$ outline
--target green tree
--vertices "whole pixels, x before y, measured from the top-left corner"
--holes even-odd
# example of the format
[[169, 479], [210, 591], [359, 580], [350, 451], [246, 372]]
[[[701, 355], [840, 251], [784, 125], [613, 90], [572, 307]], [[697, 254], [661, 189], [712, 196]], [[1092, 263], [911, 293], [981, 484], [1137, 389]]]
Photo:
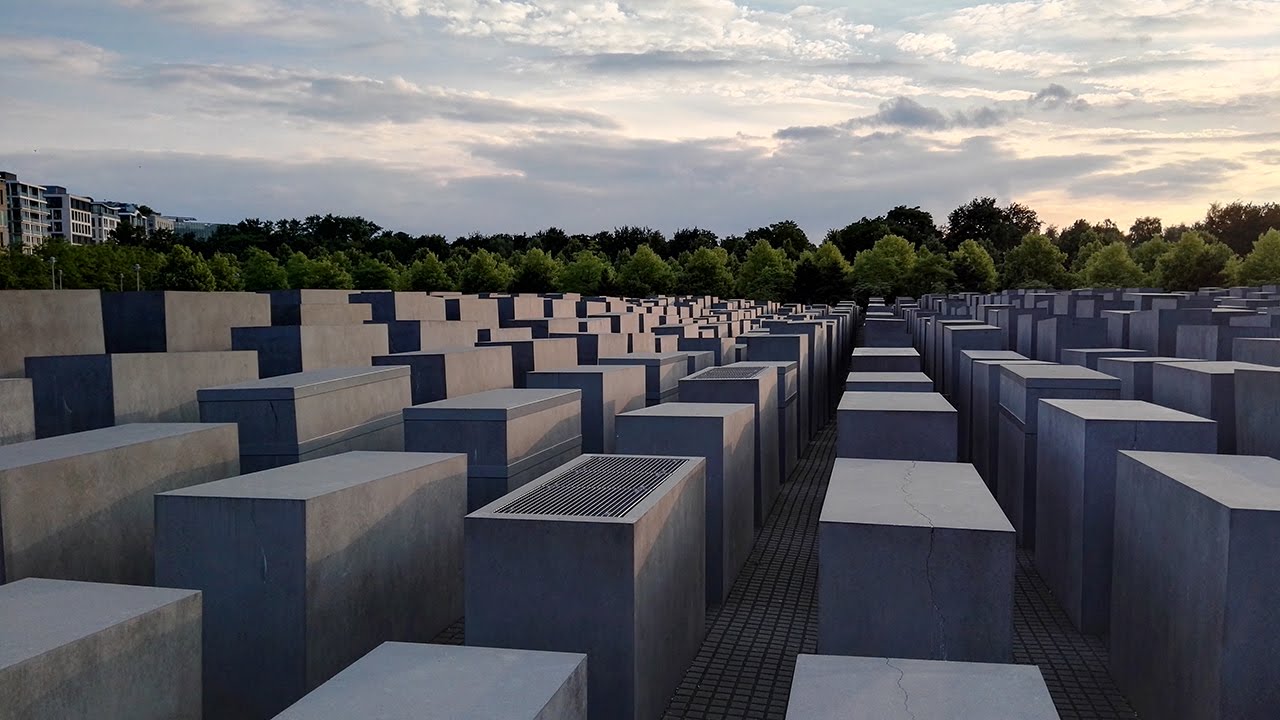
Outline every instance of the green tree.
[[300, 251], [294, 251], [288, 257], [284, 264], [284, 268], [288, 278], [288, 287], [294, 289], [312, 288], [316, 286], [312, 278], [313, 267], [311, 259], [304, 253]]
[[956, 286], [959, 290], [986, 293], [994, 292], [999, 285], [999, 275], [992, 257], [983, 246], [972, 240], [965, 240], [950, 255]]
[[882, 297], [890, 301], [898, 296], [907, 294], [907, 282], [917, 260], [916, 252], [910, 242], [898, 235], [887, 235], [875, 243], [872, 248], [861, 252], [855, 257], [850, 275], [855, 294], [860, 303], [865, 304], [869, 297]]
[[1154, 275], [1158, 284], [1168, 291], [1185, 290], [1196, 290], [1203, 287], [1214, 287], [1228, 285], [1230, 281], [1230, 262], [1235, 255], [1227, 245], [1213, 240], [1196, 231], [1188, 231], [1157, 261]]
[[1256, 240], [1249, 254], [1243, 259], [1238, 271], [1237, 282], [1244, 285], [1253, 285], [1280, 284], [1280, 230], [1270, 229]]
[[791, 296], [795, 281], [795, 267], [783, 251], [774, 248], [766, 240], [759, 240], [747, 251], [739, 272], [737, 294], [746, 299], [772, 301], [782, 301]]
[[1133, 258], [1142, 270], [1149, 275], [1154, 272], [1158, 259], [1170, 250], [1171, 244], [1162, 237], [1155, 236], [1134, 246], [1131, 252]]
[[1204, 220], [1196, 225], [1196, 230], [1207, 231], [1238, 254], [1246, 254], [1257, 239], [1271, 228], [1280, 228], [1280, 203], [1272, 203], [1256, 204], [1237, 201], [1226, 204], [1215, 203], [1211, 205]]
[[1109, 243], [1105, 243], [1100, 239], [1093, 239], [1079, 247], [1074, 259], [1071, 264], [1071, 268], [1072, 272], [1079, 273], [1083, 271], [1091, 256], [1106, 247]]
[[208, 266], [215, 279], [215, 289], [221, 291], [239, 291], [244, 289], [245, 283], [242, 276], [240, 264], [234, 256], [227, 253], [217, 252], [208, 261]]
[[557, 277], [557, 287], [559, 291], [577, 293], [588, 296], [604, 295], [612, 285], [613, 270], [607, 262], [594, 252], [583, 250], [575, 254], [572, 261], [566, 264]]
[[408, 290], [425, 292], [450, 291], [454, 289], [455, 285], [445, 266], [434, 253], [428, 251], [419, 259], [414, 261], [405, 271], [403, 286]]
[[786, 220], [768, 226], [750, 230], [745, 234], [744, 239], [749, 245], [764, 240], [773, 247], [781, 250], [793, 261], [799, 258], [802, 253], [814, 249], [805, 232], [794, 221]]
[[174, 245], [166, 255], [159, 268], [159, 280], [162, 287], [167, 290], [212, 291], [216, 289], [216, 279], [203, 259], [189, 248], [183, 245]]
[[851, 279], [852, 266], [834, 243], [824, 242], [817, 250], [803, 253], [796, 265], [794, 299], [806, 303], [822, 303], [832, 305], [844, 300], [850, 299], [853, 295], [853, 285]]
[[631, 256], [623, 261], [618, 270], [617, 283], [619, 292], [628, 297], [646, 297], [670, 292], [675, 284], [675, 275], [670, 266], [646, 244], [639, 246]]
[[1080, 278], [1084, 285], [1095, 288], [1134, 288], [1143, 286], [1147, 280], [1146, 274], [1134, 259], [1124, 244], [1116, 242], [1108, 244], [1098, 249], [1089, 256], [1080, 272]]
[[1151, 216], [1144, 216], [1136, 219], [1130, 228], [1126, 238], [1131, 247], [1157, 237], [1162, 237], [1163, 231], [1163, 226], [1160, 218]]
[[355, 263], [350, 274], [354, 288], [361, 290], [391, 290], [397, 287], [397, 275], [394, 269], [386, 263], [371, 257], [364, 257]]
[[543, 293], [555, 291], [557, 277], [561, 270], [561, 264], [541, 248], [534, 248], [526, 252], [514, 270], [514, 274], [511, 286], [512, 292], [535, 293]]
[[1005, 258], [1002, 281], [1005, 288], [1039, 288], [1044, 289], [1061, 288], [1068, 284], [1070, 278], [1065, 266], [1067, 255], [1046, 236], [1035, 233], [1026, 235], [1018, 246], [1009, 251]]
[[[341, 257], [336, 258], [331, 256], [310, 261], [311, 268], [308, 276], [309, 284], [304, 286], [308, 288], [331, 289], [354, 289], [354, 283], [351, 273], [346, 270], [342, 261]], [[341, 256], [340, 252], [333, 255]]]
[[723, 298], [730, 297], [733, 293], [734, 278], [729, 268], [729, 255], [723, 248], [698, 247], [689, 255], [682, 265], [678, 278], [677, 287], [680, 293], [692, 295], [710, 295]]
[[463, 268], [459, 278], [461, 291], [465, 293], [494, 292], [505, 292], [510, 285], [513, 273], [510, 267], [497, 256], [487, 250], [482, 249], [471, 255]]
[[990, 197], [976, 198], [948, 214], [948, 225], [946, 235], [946, 246], [950, 249], [955, 249], [965, 240], [973, 240], [983, 244], [993, 252], [993, 256], [998, 257], [1018, 246], [1025, 235], [1039, 232], [1041, 224], [1036, 213], [1027, 207], [1014, 202], [1005, 207], [999, 207], [995, 199]]
[[668, 247], [668, 251], [672, 257], [677, 257], [687, 252], [691, 253], [700, 248], [718, 248], [718, 236], [712, 231], [694, 227], [677, 230], [672, 237]]
[[927, 247], [922, 247], [916, 254], [916, 260], [905, 279], [905, 294], [915, 297], [919, 297], [925, 294], [950, 292], [955, 286], [956, 277], [951, 264], [946, 254], [933, 252]]
[[256, 247], [252, 247], [247, 250], [241, 265], [241, 273], [245, 290], [253, 291], [264, 291], [286, 289], [290, 287], [288, 273], [272, 255], [263, 250]]

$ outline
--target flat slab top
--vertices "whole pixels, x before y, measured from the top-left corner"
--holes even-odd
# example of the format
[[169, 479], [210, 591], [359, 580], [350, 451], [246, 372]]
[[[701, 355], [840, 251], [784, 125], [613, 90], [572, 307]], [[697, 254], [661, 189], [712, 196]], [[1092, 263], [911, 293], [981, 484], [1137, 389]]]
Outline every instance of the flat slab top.
[[1280, 511], [1280, 460], [1268, 457], [1136, 451], [1120, 452], [1228, 508], [1250, 510]]
[[297, 399], [377, 382], [409, 376], [409, 369], [404, 366], [326, 368], [197, 390], [198, 400], [203, 401]]
[[399, 475], [440, 463], [455, 463], [462, 474], [466, 472], [465, 455], [454, 453], [424, 453], [355, 451], [165, 492], [157, 495], [188, 497], [259, 499], [308, 500], [357, 486], [374, 480]]
[[655, 365], [668, 364], [679, 362], [687, 362], [688, 352], [677, 351], [664, 353], [631, 353], [619, 356], [601, 357], [597, 360], [601, 364], [651, 364]]
[[778, 360], [776, 361], [745, 361], [734, 363], [735, 366], [746, 367], [772, 367], [787, 373], [793, 372], [797, 372], [799, 364], [798, 361]]
[[127, 446], [231, 428], [234, 433], [235, 423], [134, 423], [0, 446], [0, 471], [117, 449]]
[[568, 403], [581, 402], [582, 390], [574, 389], [507, 388], [493, 390], [451, 398], [405, 408], [403, 414], [405, 420], [481, 419], [488, 417], [495, 419], [512, 419], [548, 408]]
[[1035, 666], [901, 659], [808, 655], [800, 654], [798, 659], [787, 712], [787, 720], [972, 720], [979, 719], [1058, 720], [1058, 715], [1039, 669]]
[[708, 403], [686, 402], [669, 402], [631, 411], [618, 415], [618, 417], [679, 417], [683, 418], [702, 417], [729, 417], [741, 413], [747, 413], [754, 417], [755, 406], [751, 404], [739, 403]]
[[850, 372], [845, 380], [849, 383], [865, 382], [870, 383], [909, 382], [920, 382], [932, 384], [932, 379], [923, 372]]
[[416, 351], [374, 356], [375, 362], [393, 362], [400, 359], [410, 361], [416, 358], [431, 357], [440, 357], [452, 355], [462, 355], [480, 352], [492, 352], [498, 350], [498, 346], [488, 345], [490, 346], [459, 346], [420, 351]]
[[941, 323], [945, 331], [964, 333], [1003, 331], [998, 326], [990, 325], [976, 320], [974, 321], [956, 321], [944, 321]]
[[820, 522], [943, 528], [1005, 532], [1013, 533], [1013, 528], [973, 465], [956, 463], [837, 458], [820, 516]]
[[197, 594], [195, 590], [143, 587], [33, 578], [0, 585], [0, 670], [30, 659], [114, 626]]
[[941, 394], [929, 392], [844, 392], [838, 406], [838, 411], [891, 411], [914, 412], [956, 412]]
[[1273, 369], [1268, 366], [1236, 361], [1178, 361], [1176, 362], [1161, 362], [1161, 366], [1173, 367], [1183, 371], [1196, 373], [1217, 375], [1232, 374], [1236, 371], [1244, 369], [1251, 370], [1262, 370]]
[[1065, 348], [1061, 352], [1083, 355], [1115, 355], [1119, 356], [1130, 355], [1141, 355], [1147, 351], [1137, 349], [1121, 348]]
[[1046, 364], [1042, 365], [1012, 363], [1003, 366], [1002, 372], [1005, 377], [1009, 377], [1030, 388], [1076, 387], [1074, 388], [1112, 387], [1119, 388], [1119, 380], [1112, 376], [1077, 365]]
[[1155, 364], [1153, 363], [1179, 362], [1202, 362], [1173, 357], [1155, 356], [1147, 356], [1127, 357], [1111, 357], [1101, 358], [1099, 362], [1111, 362], [1132, 363], [1136, 364], [1143, 363]]
[[1134, 400], [1076, 399], [1054, 399], [1040, 401], [1045, 404], [1086, 420], [1099, 421], [1134, 422], [1179, 422], [1216, 424], [1212, 420], [1147, 402]]
[[852, 353], [852, 357], [909, 357], [920, 358], [919, 352], [913, 348], [877, 348], [867, 347], [867, 348], [855, 348]]
[[528, 374], [530, 378], [537, 376], [553, 376], [566, 374], [577, 375], [623, 374], [643, 371], [636, 370], [637, 366], [629, 365], [578, 365], [576, 366], [558, 368], [550, 370], [532, 371]]
[[962, 355], [968, 357], [971, 361], [994, 360], [1024, 360], [1028, 359], [1023, 355], [1015, 351], [1005, 350], [962, 350]]

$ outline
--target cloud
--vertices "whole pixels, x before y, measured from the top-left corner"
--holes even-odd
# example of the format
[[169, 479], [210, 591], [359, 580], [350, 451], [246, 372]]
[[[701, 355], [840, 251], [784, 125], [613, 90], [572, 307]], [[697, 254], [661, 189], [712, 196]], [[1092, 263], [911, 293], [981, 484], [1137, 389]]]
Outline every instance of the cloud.
[[925, 106], [910, 98], [900, 96], [881, 104], [877, 113], [852, 119], [845, 124], [850, 127], [867, 126], [885, 126], [932, 131], [946, 130], [954, 128], [987, 128], [1006, 123], [1010, 115], [1002, 110], [992, 107], [982, 107], [969, 111], [954, 111], [946, 115], [939, 109]]
[[922, 57], [931, 58], [945, 58], [951, 55], [956, 49], [956, 45], [953, 39], [944, 33], [907, 33], [896, 41], [895, 46], [901, 51]]
[[37, 70], [86, 76], [95, 75], [117, 60], [117, 54], [86, 42], [54, 37], [28, 37], [0, 34], [0, 62], [9, 67], [23, 65]]
[[1272, 149], [1249, 154], [1250, 157], [1266, 165], [1280, 165], [1280, 150]]
[[428, 119], [444, 119], [470, 123], [493, 124], [577, 126], [605, 129], [617, 128], [617, 122], [595, 111], [534, 105], [442, 88], [424, 88], [397, 76], [382, 80], [366, 77], [257, 66], [170, 64], [149, 66], [120, 74], [120, 80], [134, 85], [162, 91], [200, 103], [211, 112], [220, 113], [231, 107], [242, 111], [267, 110], [321, 122], [340, 123], [413, 123]]
[[1082, 99], [1075, 93], [1058, 83], [1053, 83], [1034, 94], [1028, 101], [1028, 105], [1047, 110], [1053, 110], [1064, 108], [1079, 111], [1087, 110], [1089, 106], [1088, 102]]
[[298, 0], [114, 0], [122, 7], [173, 21], [221, 32], [243, 32], [286, 39], [320, 39], [336, 37], [350, 30], [335, 15], [316, 3], [302, 2]]
[[1221, 186], [1235, 173], [1245, 169], [1246, 165], [1237, 161], [1223, 158], [1199, 158], [1190, 160], [1168, 163], [1135, 171], [1094, 175], [1079, 179], [1070, 186], [1069, 191], [1072, 195], [1095, 196], [1099, 195], [1149, 201], [1158, 198], [1180, 198], [1195, 194], [1204, 194]]
[[846, 134], [834, 126], [793, 126], [778, 130], [772, 135], [776, 139], [786, 141], [802, 141], [825, 140]]

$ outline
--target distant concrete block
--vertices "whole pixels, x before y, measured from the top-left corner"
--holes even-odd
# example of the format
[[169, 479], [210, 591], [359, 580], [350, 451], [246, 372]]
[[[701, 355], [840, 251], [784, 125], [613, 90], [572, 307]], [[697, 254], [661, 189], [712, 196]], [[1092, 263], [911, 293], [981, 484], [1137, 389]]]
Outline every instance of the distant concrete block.
[[845, 385], [846, 392], [933, 392], [934, 385], [932, 380], [922, 372], [852, 372], [847, 375]]
[[26, 360], [26, 374], [32, 380], [37, 437], [48, 437], [136, 422], [198, 422], [200, 418], [197, 392], [201, 388], [259, 379], [256, 353], [243, 351], [219, 352], [159, 352], [95, 355], [34, 357]]
[[715, 353], [711, 351], [683, 351], [686, 352], [688, 363], [688, 374], [692, 374], [716, 365], [715, 360]]
[[641, 366], [584, 365], [556, 370], [530, 372], [528, 379], [529, 388], [552, 389], [576, 389], [582, 391], [582, 451], [590, 453], [613, 453], [615, 444], [615, 417], [645, 407], [645, 371]]
[[942, 381], [938, 384], [938, 390], [959, 408], [957, 401], [960, 372], [969, 368], [962, 355], [967, 351], [1007, 351], [1007, 338], [998, 327], [983, 324], [943, 326], [942, 364], [936, 376]]
[[201, 716], [201, 601], [200, 592], [32, 578], [0, 585], [0, 715], [27, 720], [64, 720], [68, 718], [125, 718], [140, 720], [198, 720]]
[[0, 293], [0, 339], [0, 378], [19, 378], [24, 376], [24, 362], [27, 357], [51, 355], [100, 354], [105, 351], [102, 309], [99, 290], [8, 290]]
[[464, 347], [376, 356], [372, 358], [374, 366], [402, 365], [409, 367], [412, 391], [412, 404], [419, 404], [491, 390], [515, 387], [510, 346], [491, 346], [486, 347]]
[[948, 462], [955, 462], [957, 458], [957, 412], [940, 394], [916, 392], [846, 392], [840, 402], [837, 415], [837, 457]]
[[972, 467], [966, 464], [849, 459], [837, 459], [819, 519], [818, 651], [824, 654], [1004, 662], [1012, 659], [1015, 550], [1013, 529]]
[[1217, 451], [1217, 427], [1213, 421], [1145, 402], [1120, 400], [1054, 400], [1041, 401], [1039, 411], [1036, 532], [1035, 557], [1037, 568], [1078, 630], [1091, 635], [1106, 635], [1109, 626], [1112, 573], [1112, 548], [1117, 452], [1124, 450], [1213, 453]]
[[622, 454], [648, 455], [661, 454], [700, 457], [706, 459], [706, 587], [708, 604], [718, 605], [726, 601], [733, 582], [748, 558], [754, 539], [754, 518], [755, 408], [750, 404], [674, 402], [619, 415], [617, 451]]
[[377, 718], [381, 720], [421, 720], [425, 718], [477, 718], [545, 720], [587, 720], [587, 656], [583, 654], [385, 642], [277, 716], [275, 720], [349, 720], [353, 718]]
[[1115, 377], [1121, 381], [1121, 399], [1153, 402], [1153, 369], [1156, 364], [1167, 362], [1185, 362], [1183, 358], [1159, 356], [1137, 356], [1135, 357], [1116, 357], [1099, 359], [1097, 368], [1100, 372]]
[[723, 337], [706, 337], [698, 338], [684, 337], [679, 339], [677, 346], [680, 351], [687, 352], [704, 352], [709, 351], [713, 353], [714, 365], [721, 366], [736, 362], [736, 352], [734, 348], [735, 343], [732, 337], [725, 336]]
[[646, 405], [650, 406], [676, 400], [679, 394], [679, 381], [687, 375], [688, 360], [686, 354], [681, 352], [658, 353], [631, 353], [615, 357], [603, 357], [599, 359], [599, 365], [639, 365], [645, 367], [646, 387]]
[[579, 365], [576, 340], [565, 338], [544, 338], [540, 339], [511, 341], [480, 341], [477, 346], [509, 346], [512, 354], [512, 372], [515, 388], [527, 388], [527, 376], [530, 372], [557, 369]]
[[18, 378], [10, 379], [0, 378], [0, 446], [32, 440], [36, 438], [33, 390], [31, 380]]
[[900, 717], [914, 717], [920, 720], [991, 720], [998, 718], [1025, 720], [1058, 720], [1059, 716], [1040, 671], [1036, 666], [886, 658], [851, 657], [801, 654], [798, 658], [785, 720], [882, 720]]
[[852, 351], [850, 368], [851, 372], [922, 372], [921, 355], [917, 350], [911, 347], [891, 348], [882, 348], [860, 347]]
[[201, 590], [204, 603], [204, 705], [209, 717], [270, 718], [385, 640], [428, 641], [462, 615], [462, 547], [466, 484], [466, 458], [458, 454], [352, 452], [156, 495], [156, 584]]
[[1267, 327], [1223, 325], [1184, 325], [1177, 328], [1175, 355], [1182, 358], [1216, 361], [1229, 361], [1233, 359], [1234, 341], [1238, 339], [1269, 338], [1280, 339], [1280, 330]]
[[0, 447], [0, 526], [3, 530], [3, 550], [0, 554], [0, 583], [33, 577], [143, 585], [152, 583], [153, 494], [232, 476], [239, 472], [236, 431], [233, 425], [185, 424], [130, 424]]
[[737, 364], [745, 367], [750, 366], [773, 367], [777, 372], [780, 441], [779, 450], [779, 464], [783, 481], [787, 480], [798, 463], [800, 446], [798, 363], [783, 361], [745, 361]]
[[866, 347], [906, 347], [910, 345], [910, 335], [907, 330], [905, 318], [873, 317], [868, 316], [864, 321], [861, 346]]
[[[101, 294], [101, 314], [105, 337], [104, 352], [108, 354], [130, 353], [233, 351], [232, 327], [271, 326], [271, 300], [267, 295], [250, 292], [143, 291], [139, 292], [110, 292]], [[48, 353], [61, 355], [98, 353]]]
[[1235, 371], [1243, 369], [1264, 369], [1264, 366], [1227, 361], [1223, 362], [1163, 362], [1153, 366], [1153, 402], [1188, 413], [1213, 420], [1218, 423], [1218, 452], [1225, 454], [1236, 454], [1236, 410]]
[[1266, 367], [1238, 368], [1234, 374], [1236, 452], [1242, 455], [1256, 455], [1280, 458], [1280, 401], [1280, 368]]
[[411, 452], [453, 452], [465, 454], [468, 459], [468, 510], [476, 509], [512, 491], [579, 456], [582, 452], [581, 391], [574, 389], [535, 389], [529, 388], [491, 391], [404, 408], [404, 449]]
[[1274, 658], [1280, 657], [1280, 635], [1275, 634], [1275, 599], [1280, 592], [1274, 549], [1280, 542], [1280, 461], [1270, 458], [1147, 452], [1121, 452], [1117, 469], [1110, 652], [1111, 674], [1141, 717], [1214, 719], [1271, 718], [1280, 704], [1280, 678], [1275, 671]]
[[372, 322], [387, 323], [399, 321], [446, 321], [445, 299], [419, 292], [369, 291], [353, 292], [348, 299], [351, 304], [365, 303], [371, 306]]
[[231, 330], [233, 348], [237, 350], [254, 350], [258, 352], [259, 376], [265, 378], [330, 368], [368, 366], [372, 364], [372, 357], [390, 353], [386, 326], [370, 324], [357, 325], [328, 325], [263, 327], [236, 327]]
[[198, 390], [202, 422], [235, 422], [239, 427], [241, 470], [252, 472], [355, 450], [394, 451], [403, 450], [403, 425], [400, 411], [411, 404], [409, 368], [399, 367], [361, 367], [324, 369]]
[[623, 355], [630, 351], [630, 339], [627, 335], [611, 333], [583, 333], [552, 333], [549, 337], [556, 338], [573, 339], [577, 344], [577, 365], [596, 365], [600, 357]]
[[807, 338], [797, 335], [758, 333], [754, 332], [738, 337], [739, 341], [747, 345], [749, 354], [756, 361], [789, 361], [797, 363], [797, 415], [799, 426], [798, 432], [801, 444], [807, 444], [812, 437], [811, 420], [809, 413], [810, 389], [812, 383]]
[[[702, 644], [705, 618], [705, 461], [700, 458], [587, 455], [467, 516], [466, 521], [466, 644], [588, 654], [589, 717], [595, 720], [629, 720], [658, 717]], [[623, 496], [612, 492], [620, 486], [631, 490]]]
[[1110, 348], [1069, 348], [1061, 350], [1061, 363], [1080, 366], [1099, 371], [1099, 362], [1104, 359], [1115, 358], [1125, 358], [1142, 357], [1147, 355], [1146, 351], [1133, 349], [1108, 347]]
[[1054, 316], [1037, 321], [1035, 359], [1053, 362], [1063, 362], [1062, 350], [1069, 349], [1108, 347], [1108, 328], [1107, 321], [1102, 319], [1061, 316]]
[[1280, 338], [1236, 338], [1234, 341], [1231, 359], [1235, 361], [1275, 367], [1280, 367]]
[[984, 360], [1020, 360], [1027, 359], [1018, 353], [1008, 350], [964, 350], [959, 354], [956, 372], [956, 389], [953, 394], [952, 403], [958, 411], [958, 443], [959, 459], [963, 462], [971, 462], [982, 472], [979, 462], [972, 456], [973, 436], [972, 426], [974, 413], [973, 402], [973, 386], [974, 362]]

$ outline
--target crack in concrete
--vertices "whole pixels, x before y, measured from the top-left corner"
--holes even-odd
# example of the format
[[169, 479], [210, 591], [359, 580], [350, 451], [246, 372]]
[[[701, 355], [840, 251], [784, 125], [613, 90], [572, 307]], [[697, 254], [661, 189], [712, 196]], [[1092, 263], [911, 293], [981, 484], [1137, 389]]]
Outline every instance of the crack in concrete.
[[885, 658], [886, 665], [899, 673], [896, 683], [903, 696], [903, 710], [909, 716], [910, 720], [917, 720], [916, 716], [911, 710], [909, 706], [909, 694], [904, 686], [905, 672], [900, 668], [894, 665], [890, 658]]
[[937, 600], [932, 574], [932, 560], [935, 549], [936, 528], [931, 518], [920, 510], [911, 500], [912, 495], [907, 489], [919, 464], [913, 461], [905, 474], [901, 488], [906, 504], [929, 524], [929, 543], [925, 563], [925, 576], [929, 592], [929, 599], [934, 611], [937, 622], [938, 644], [938, 660], [948, 660], [946, 643], [947, 629], [947, 620]]

